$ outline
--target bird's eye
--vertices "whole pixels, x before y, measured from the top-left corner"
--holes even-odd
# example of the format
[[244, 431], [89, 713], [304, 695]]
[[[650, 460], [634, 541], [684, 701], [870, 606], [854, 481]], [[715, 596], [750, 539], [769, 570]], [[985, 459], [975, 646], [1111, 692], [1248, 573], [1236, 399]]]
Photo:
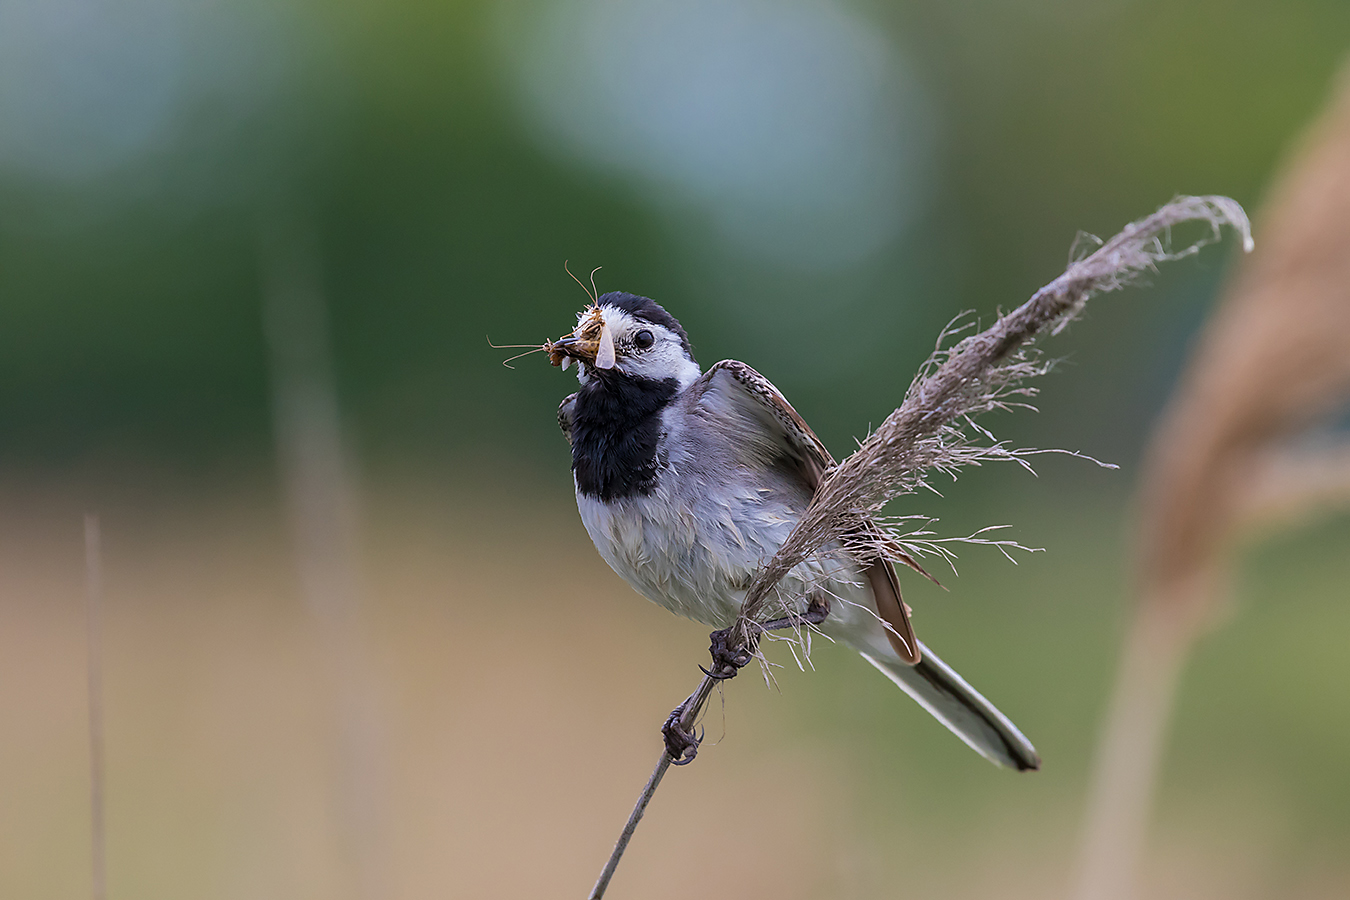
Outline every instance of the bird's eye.
[[634, 343], [640, 349], [645, 349], [649, 348], [654, 344], [655, 340], [653, 333], [649, 330], [644, 329], [637, 332], [634, 337]]

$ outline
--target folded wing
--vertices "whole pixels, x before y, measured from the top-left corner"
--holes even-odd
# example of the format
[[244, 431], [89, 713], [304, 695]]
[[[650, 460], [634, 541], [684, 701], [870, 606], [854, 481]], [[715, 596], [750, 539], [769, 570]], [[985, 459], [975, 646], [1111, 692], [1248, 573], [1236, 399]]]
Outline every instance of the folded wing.
[[[826, 471], [835, 464], [832, 456], [802, 418], [774, 385], [748, 365], [734, 360], [724, 360], [711, 367], [691, 389], [699, 392], [699, 402], [710, 414], [742, 417], [747, 427], [738, 430], [749, 440], [760, 443], [755, 450], [781, 463], [799, 478], [809, 494], [814, 494]], [[907, 665], [916, 665], [923, 655], [914, 633], [907, 608], [903, 601], [898, 580], [889, 560], [877, 558], [863, 570], [873, 595], [878, 614], [887, 625], [886, 634], [894, 650]], [[913, 559], [903, 558], [904, 562], [919, 571], [924, 572]]]

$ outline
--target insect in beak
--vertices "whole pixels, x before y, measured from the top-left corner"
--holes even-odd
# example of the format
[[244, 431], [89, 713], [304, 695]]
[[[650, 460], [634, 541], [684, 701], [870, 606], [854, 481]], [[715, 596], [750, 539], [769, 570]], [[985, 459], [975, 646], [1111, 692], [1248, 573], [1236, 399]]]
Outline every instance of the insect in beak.
[[573, 332], [545, 345], [552, 364], [567, 369], [573, 359], [592, 364], [596, 369], [612, 369], [616, 364], [616, 354], [612, 332], [598, 309], [591, 308]]

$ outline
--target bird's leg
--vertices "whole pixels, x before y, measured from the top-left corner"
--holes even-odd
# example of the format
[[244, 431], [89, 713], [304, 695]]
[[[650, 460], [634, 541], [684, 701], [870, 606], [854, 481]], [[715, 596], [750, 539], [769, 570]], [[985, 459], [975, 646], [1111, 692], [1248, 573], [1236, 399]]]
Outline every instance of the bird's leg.
[[787, 628], [797, 628], [804, 624], [814, 626], [822, 624], [828, 616], [830, 609], [828, 600], [818, 598], [812, 600], [806, 611], [800, 615], [788, 616], [766, 622], [759, 625], [761, 631], [781, 630]]
[[762, 632], [787, 628], [797, 628], [804, 624], [813, 626], [821, 624], [828, 616], [830, 609], [828, 599], [813, 598], [805, 612], [800, 615], [793, 615], [756, 624], [753, 629], [751, 641], [747, 646], [733, 649], [729, 643], [734, 627], [710, 633], [710, 652], [713, 663], [711, 669], [702, 669], [706, 675], [717, 680], [725, 680], [733, 677], [753, 658], [759, 636]]

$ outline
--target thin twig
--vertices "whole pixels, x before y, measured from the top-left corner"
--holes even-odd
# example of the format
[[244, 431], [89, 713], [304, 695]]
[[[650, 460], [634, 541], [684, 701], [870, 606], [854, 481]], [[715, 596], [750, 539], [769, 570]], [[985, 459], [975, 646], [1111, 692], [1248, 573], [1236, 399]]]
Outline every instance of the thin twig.
[[[667, 750], [663, 748], [658, 763], [638, 799], [588, 899], [601, 900], [637, 826], [644, 814], [647, 806], [669, 767], [675, 761]], [[706, 675], [699, 686], [681, 707], [680, 725], [686, 730], [691, 730], [699, 714], [715, 686], [716, 680]]]
[[[1178, 197], [1155, 213], [1129, 225], [1089, 255], [1072, 261], [1064, 273], [984, 331], [966, 338], [946, 351], [940, 347], [919, 370], [902, 403], [848, 458], [825, 474], [807, 509], [778, 551], [759, 571], [746, 594], [736, 622], [727, 638], [728, 651], [756, 650], [765, 603], [780, 581], [819, 549], [836, 542], [861, 562], [886, 557], [893, 538], [874, 525], [873, 517], [890, 500], [925, 486], [928, 475], [995, 460], [1017, 461], [1023, 454], [996, 441], [971, 421], [980, 413], [1009, 407], [1009, 397], [1029, 392], [1021, 383], [1048, 368], [1022, 352], [1040, 334], [1059, 331], [1078, 314], [1090, 296], [1119, 289], [1155, 270], [1157, 263], [1183, 258], [1220, 239], [1224, 224], [1241, 233], [1244, 251], [1252, 248], [1249, 222], [1241, 207], [1228, 197]], [[665, 752], [590, 898], [599, 899], [666, 767], [675, 761]], [[680, 724], [687, 730], [698, 719], [715, 682], [707, 676], [681, 708]], [[1208, 226], [1208, 234], [1176, 251], [1169, 246], [1171, 228], [1194, 220]], [[879, 536], [870, 543], [855, 536], [874, 532]]]
[[106, 847], [104, 781], [104, 726], [102, 692], [102, 588], [100, 523], [97, 514], [85, 514], [84, 526], [86, 578], [87, 654], [88, 721], [90, 752], [91, 861], [93, 900], [106, 900]]
[[589, 896], [589, 900], [601, 900], [634, 832], [659, 784], [672, 763], [672, 757], [663, 749], [657, 765], [648, 780], [607, 862]]

